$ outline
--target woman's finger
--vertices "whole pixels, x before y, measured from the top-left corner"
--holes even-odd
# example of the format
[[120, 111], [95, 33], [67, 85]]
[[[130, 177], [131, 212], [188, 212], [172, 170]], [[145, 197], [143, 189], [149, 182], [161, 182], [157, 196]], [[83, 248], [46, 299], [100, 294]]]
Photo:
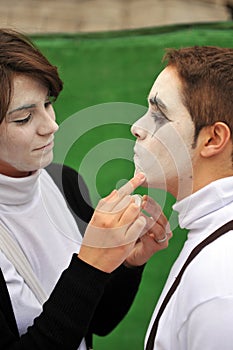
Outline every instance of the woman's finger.
[[95, 209], [104, 212], [109, 212], [113, 210], [116, 206], [119, 206], [119, 202], [126, 196], [128, 196], [138, 187], [145, 181], [145, 175], [142, 173], [138, 173], [130, 180], [118, 190], [114, 190], [110, 195], [106, 197], [101, 200], [100, 201]]
[[130, 180], [118, 190], [118, 193], [120, 198], [130, 194], [145, 181], [145, 175], [142, 173], [138, 173]]
[[126, 242], [129, 243], [136, 242], [137, 240], [140, 236], [142, 232], [143, 231], [146, 224], [146, 221], [144, 217], [143, 216], [139, 216], [132, 224], [128, 229], [126, 232]]
[[165, 227], [161, 226], [157, 221], [148, 231], [148, 234], [153, 238], [155, 242], [165, 247], [166, 246], [168, 245], [168, 242], [172, 236], [172, 232], [171, 232], [169, 223], [167, 221], [167, 225]]
[[131, 225], [138, 217], [140, 213], [140, 207], [132, 200], [131, 204], [123, 211], [121, 216], [119, 219], [118, 226], [121, 227], [119, 226]]
[[149, 214], [150, 214], [154, 221], [158, 223], [162, 226], [164, 227], [166, 226], [168, 221], [161, 208], [159, 204], [155, 202], [152, 198], [146, 195], [144, 196], [143, 197], [143, 202], [142, 206], [145, 211]]
[[[121, 226], [130, 225], [138, 216], [140, 212], [141, 208], [139, 202], [135, 202], [134, 196], [126, 195], [128, 196], [123, 197], [121, 201], [109, 212], [101, 210], [95, 210], [91, 220], [91, 224], [96, 227], [112, 228]], [[110, 197], [110, 201], [113, 196]]]

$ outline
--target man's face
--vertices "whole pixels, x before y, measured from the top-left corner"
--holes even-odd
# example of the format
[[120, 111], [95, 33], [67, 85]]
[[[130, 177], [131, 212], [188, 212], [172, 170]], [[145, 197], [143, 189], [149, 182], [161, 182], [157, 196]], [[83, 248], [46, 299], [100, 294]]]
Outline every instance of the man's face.
[[135, 172], [141, 171], [145, 173], [148, 187], [164, 189], [178, 198], [184, 197], [192, 192], [192, 173], [195, 151], [192, 146], [194, 138], [194, 125], [188, 112], [182, 102], [181, 95], [181, 82], [174, 68], [168, 66], [160, 74], [156, 80], [148, 96], [149, 106], [147, 113], [133, 125], [131, 131], [137, 139], [134, 150], [135, 154], [134, 160], [135, 166]]

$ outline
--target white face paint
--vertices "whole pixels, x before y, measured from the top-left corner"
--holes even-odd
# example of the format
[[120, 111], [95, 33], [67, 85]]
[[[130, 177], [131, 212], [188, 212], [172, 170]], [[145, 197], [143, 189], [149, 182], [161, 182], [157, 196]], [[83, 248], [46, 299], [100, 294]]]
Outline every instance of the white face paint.
[[156, 80], [149, 94], [149, 108], [146, 114], [133, 125], [131, 131], [137, 138], [134, 151], [135, 172], [141, 171], [145, 173], [148, 187], [164, 189], [178, 198], [182, 198], [192, 192], [192, 180], [193, 158], [196, 150], [191, 147], [194, 139], [194, 125], [188, 112], [182, 102], [180, 93], [181, 83], [174, 68], [166, 67], [160, 74]]
[[0, 125], [0, 173], [8, 176], [17, 177], [25, 176], [30, 172], [46, 166], [53, 160], [53, 144], [54, 134], [57, 130], [58, 126], [55, 121], [55, 114], [48, 96], [48, 89], [36, 80], [24, 75], [19, 75], [14, 78], [13, 85], [13, 95], [6, 117]]

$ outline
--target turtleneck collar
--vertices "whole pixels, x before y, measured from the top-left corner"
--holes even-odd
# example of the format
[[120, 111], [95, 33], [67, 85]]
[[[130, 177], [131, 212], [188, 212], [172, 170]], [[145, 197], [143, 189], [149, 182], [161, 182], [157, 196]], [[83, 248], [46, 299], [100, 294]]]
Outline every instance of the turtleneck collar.
[[16, 178], [10, 177], [0, 174], [0, 194], [1, 192], [0, 201], [0, 205], [20, 205], [25, 204], [31, 201], [35, 194], [39, 189], [39, 181], [38, 181], [41, 170], [39, 170], [29, 176], [20, 178]]
[[204, 219], [208, 215], [212, 213], [214, 216], [214, 212], [222, 208], [231, 202], [233, 202], [233, 177], [227, 177], [214, 181], [198, 191], [180, 201], [176, 202], [173, 206], [173, 209], [178, 212], [179, 224], [181, 228], [185, 228], [189, 230], [198, 228], [198, 226], [200, 219]]

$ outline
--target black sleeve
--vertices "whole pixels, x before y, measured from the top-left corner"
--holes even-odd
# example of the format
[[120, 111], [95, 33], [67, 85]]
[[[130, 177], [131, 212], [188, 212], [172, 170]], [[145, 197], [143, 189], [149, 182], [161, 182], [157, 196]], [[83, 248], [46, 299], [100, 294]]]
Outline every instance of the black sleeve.
[[81, 234], [84, 235], [86, 227], [92, 216], [94, 211], [92, 207], [88, 189], [81, 175], [75, 171], [75, 170], [68, 166], [55, 163], [51, 163], [46, 169], [46, 170], [50, 175], [63, 195], [70, 210], [75, 219], [78, 226]]
[[7, 326], [6, 319], [0, 311], [0, 349], [5, 350], [63, 350], [67, 349], [72, 350], [77, 350], [80, 343], [87, 333], [92, 318], [96, 308], [101, 298], [110, 275], [94, 268], [79, 259], [74, 255], [68, 268], [63, 272], [48, 301], [44, 304], [42, 313], [34, 320], [34, 324], [28, 328], [28, 332], [20, 337], [16, 337]]
[[[114, 328], [123, 318], [127, 313], [134, 299], [141, 281], [142, 274], [144, 267], [140, 267], [131, 269], [123, 265], [111, 274], [111, 277], [106, 286], [102, 297], [94, 314], [89, 332], [101, 335], [105, 335], [114, 329]], [[94, 211], [91, 204], [87, 188], [81, 176], [74, 170], [66, 166], [63, 166], [62, 173], [62, 184], [63, 192], [70, 207], [72, 214], [77, 216], [80, 219], [84, 220], [84, 224], [82, 228], [85, 232], [85, 224], [87, 224], [91, 217]], [[58, 164], [51, 165], [57, 174], [61, 169]], [[79, 226], [80, 229], [80, 222], [77, 222]]]
[[112, 331], [125, 316], [129, 310], [132, 304], [138, 290], [144, 268], [144, 266], [130, 269], [122, 265], [118, 269], [113, 272], [110, 279], [106, 285], [103, 295], [99, 302], [93, 317], [90, 327], [90, 332], [102, 336], [107, 334]]

